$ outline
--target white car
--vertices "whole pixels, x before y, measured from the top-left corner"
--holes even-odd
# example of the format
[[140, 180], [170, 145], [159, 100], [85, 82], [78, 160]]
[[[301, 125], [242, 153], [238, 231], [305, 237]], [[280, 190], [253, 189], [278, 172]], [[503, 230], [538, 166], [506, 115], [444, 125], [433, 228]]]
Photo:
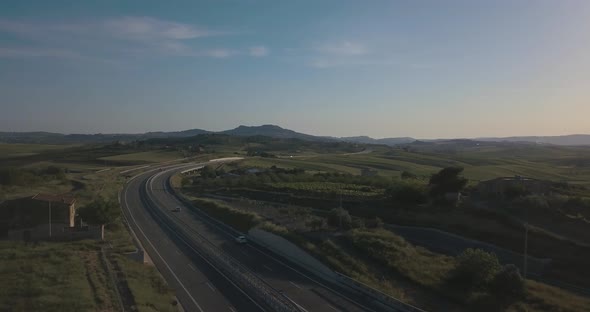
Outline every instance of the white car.
[[246, 236], [242, 235], [235, 237], [235, 241], [240, 244], [244, 244], [247, 243], [247, 239]]

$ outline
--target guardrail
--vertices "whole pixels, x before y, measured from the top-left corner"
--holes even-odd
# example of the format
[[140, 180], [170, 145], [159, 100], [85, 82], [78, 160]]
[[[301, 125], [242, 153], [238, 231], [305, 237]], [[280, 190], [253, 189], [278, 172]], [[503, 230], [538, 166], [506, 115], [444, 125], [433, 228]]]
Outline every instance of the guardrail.
[[200, 233], [192, 229], [192, 233], [197, 235], [192, 235], [186, 231], [186, 227], [181, 226], [160, 209], [156, 207], [158, 201], [152, 197], [147, 190], [147, 186], [153, 177], [151, 177], [142, 183], [141, 191], [148, 200], [146, 203], [149, 208], [150, 213], [167, 224], [175, 234], [179, 236], [184, 243], [198, 250], [200, 255], [215, 269], [238, 287], [241, 291], [253, 296], [259, 300], [274, 311], [287, 312], [300, 312], [301, 310], [287, 298], [269, 285], [246, 268], [239, 262], [221, 250]]
[[350, 277], [345, 275], [338, 272], [335, 272], [339, 277], [343, 283], [358, 290], [359, 291], [375, 299], [384, 304], [397, 309], [401, 311], [414, 312], [427, 312], [419, 308], [403, 302], [380, 291]]
[[[399, 311], [410, 312], [427, 312], [419, 308], [403, 302], [361, 282], [341, 273], [334, 271], [338, 278], [338, 282], [354, 291], [358, 292], [370, 297], [384, 305]], [[214, 223], [220, 227], [225, 231], [234, 235], [240, 235], [242, 234], [226, 224], [209, 215], [205, 212], [197, 208], [198, 209], [191, 210], [204, 217], [209, 221]], [[169, 179], [166, 182], [166, 187], [170, 193], [187, 206], [190, 207], [194, 207], [190, 201], [185, 198], [182, 194], [177, 192], [172, 186]], [[330, 283], [334, 283], [334, 279], [326, 277], [326, 276], [296, 261], [295, 264], [304, 268], [323, 280]], [[264, 248], [271, 250], [267, 245], [250, 239], [251, 241]], [[294, 259], [289, 258], [289, 262], [294, 262]]]

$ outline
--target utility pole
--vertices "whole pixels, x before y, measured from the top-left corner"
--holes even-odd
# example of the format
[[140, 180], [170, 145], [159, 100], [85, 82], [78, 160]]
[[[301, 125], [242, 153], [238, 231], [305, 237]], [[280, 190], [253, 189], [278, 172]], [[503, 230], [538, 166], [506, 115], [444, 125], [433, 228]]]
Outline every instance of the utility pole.
[[[524, 219], [525, 235], [524, 248], [523, 279], [526, 283], [527, 270], [528, 260], [527, 256], [528, 248], [528, 232], [529, 226], [528, 222], [529, 218], [529, 204], [525, 202], [525, 221]], [[521, 183], [520, 183], [523, 190], [525, 189], [525, 185], [524, 178], [520, 176], [518, 176], [518, 180], [519, 179]]]
[[53, 236], [52, 235], [52, 225], [51, 214], [52, 216], [51, 211], [51, 200], [49, 200], [49, 237]]
[[342, 191], [340, 195], [339, 210], [340, 210], [339, 213], [339, 227], [341, 231], [342, 229], [342, 217], [343, 213], [342, 200]]
[[528, 205], [524, 208], [525, 210], [524, 233], [524, 258], [523, 273], [523, 277], [526, 282], [526, 274], [528, 261], [527, 256], [528, 247], [529, 243], [529, 209]]

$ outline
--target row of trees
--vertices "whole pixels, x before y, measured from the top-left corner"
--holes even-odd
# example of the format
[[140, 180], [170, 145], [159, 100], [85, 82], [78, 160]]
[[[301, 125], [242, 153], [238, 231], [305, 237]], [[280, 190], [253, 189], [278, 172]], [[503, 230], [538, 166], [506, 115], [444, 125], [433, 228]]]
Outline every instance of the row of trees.
[[436, 203], [443, 203], [452, 202], [452, 199], [448, 199], [447, 195], [457, 194], [463, 190], [469, 181], [462, 176], [463, 168], [459, 167], [447, 167], [432, 175], [427, 185], [415, 179], [412, 173], [402, 172], [402, 181], [391, 186], [386, 192], [389, 197], [395, 201], [404, 204], [423, 204], [433, 199]]
[[[293, 169], [287, 169], [274, 167], [255, 173], [249, 173], [244, 169], [240, 169], [232, 170], [228, 172], [222, 168], [215, 168], [208, 166], [201, 170], [200, 177], [193, 179], [195, 185], [202, 186], [211, 186], [215, 187], [224, 186], [259, 186], [270, 183], [289, 182], [327, 182], [362, 185], [379, 188], [386, 188], [396, 183], [396, 182], [385, 177], [365, 177], [351, 174], [333, 173], [326, 173], [306, 174], [305, 170], [297, 168]], [[225, 175], [228, 173], [232, 175]]]

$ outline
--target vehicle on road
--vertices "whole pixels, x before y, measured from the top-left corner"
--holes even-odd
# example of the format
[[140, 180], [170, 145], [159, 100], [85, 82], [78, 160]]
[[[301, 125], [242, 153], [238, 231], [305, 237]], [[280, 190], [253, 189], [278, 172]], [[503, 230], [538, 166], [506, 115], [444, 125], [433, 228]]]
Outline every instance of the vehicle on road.
[[177, 206], [171, 211], [176, 212], [180, 212], [181, 211], [181, 207], [180, 206]]
[[242, 235], [235, 237], [235, 241], [240, 244], [244, 244], [247, 243], [247, 239], [246, 236]]

